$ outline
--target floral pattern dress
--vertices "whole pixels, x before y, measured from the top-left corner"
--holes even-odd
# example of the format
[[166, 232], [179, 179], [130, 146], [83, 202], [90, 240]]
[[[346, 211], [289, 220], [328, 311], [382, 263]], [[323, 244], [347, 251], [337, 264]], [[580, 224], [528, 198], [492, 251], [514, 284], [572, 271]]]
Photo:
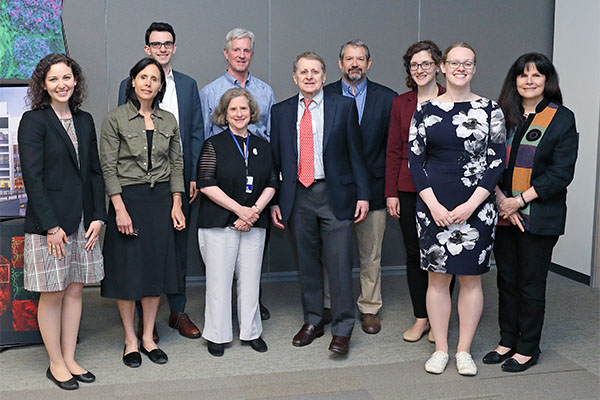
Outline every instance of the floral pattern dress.
[[409, 134], [409, 161], [411, 174], [418, 192], [430, 187], [441, 204], [450, 211], [469, 199], [478, 186], [490, 191], [490, 196], [475, 210], [468, 220], [461, 224], [452, 224], [447, 227], [438, 227], [424, 202], [418, 197], [416, 221], [419, 238], [421, 269], [434, 272], [464, 275], [479, 275], [488, 271], [498, 215], [494, 189], [504, 170], [506, 130], [503, 114], [497, 103], [483, 97], [474, 101], [451, 103], [445, 103], [432, 100], [418, 105], [412, 119]]

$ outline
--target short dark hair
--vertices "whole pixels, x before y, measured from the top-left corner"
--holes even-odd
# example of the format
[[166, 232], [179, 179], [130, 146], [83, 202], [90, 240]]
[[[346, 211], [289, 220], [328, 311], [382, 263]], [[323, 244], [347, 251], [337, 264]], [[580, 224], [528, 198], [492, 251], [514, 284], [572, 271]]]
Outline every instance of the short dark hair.
[[253, 96], [247, 89], [241, 88], [231, 88], [224, 93], [221, 98], [211, 117], [211, 122], [219, 126], [224, 126], [228, 124], [226, 119], [227, 109], [232, 99], [243, 96], [247, 99], [250, 112], [250, 123], [254, 124], [259, 121], [260, 113], [260, 109]]
[[32, 109], [44, 108], [50, 105], [50, 97], [47, 91], [44, 87], [46, 75], [52, 66], [59, 63], [64, 63], [72, 70], [74, 79], [77, 83], [74, 88], [72, 96], [69, 98], [68, 103], [72, 112], [77, 112], [85, 99], [87, 90], [87, 85], [80, 66], [76, 61], [64, 54], [52, 53], [44, 57], [37, 65], [32, 75], [27, 94], [27, 101]]
[[140, 107], [140, 103], [135, 93], [132, 83], [136, 76], [145, 68], [149, 65], [152, 64], [156, 66], [160, 72], [162, 86], [153, 100], [152, 105], [154, 109], [162, 100], [166, 90], [165, 79], [166, 79], [164, 71], [161, 65], [155, 60], [149, 57], [145, 57], [136, 63], [130, 70], [126, 89], [126, 101], [131, 101], [138, 110]]
[[366, 59], [369, 60], [371, 59], [370, 51], [366, 43], [359, 39], [352, 39], [341, 46], [339, 53], [339, 59], [342, 60], [344, 56], [345, 49], [347, 46], [358, 47], [362, 47], [365, 51]]
[[548, 57], [540, 53], [532, 52], [521, 55], [511, 66], [504, 81], [499, 98], [498, 102], [503, 111], [505, 117], [507, 132], [521, 125], [523, 121], [522, 116], [524, 112], [522, 102], [522, 98], [518, 92], [516, 85], [516, 78], [523, 73], [528, 64], [534, 64], [539, 72], [545, 76], [545, 85], [543, 94], [544, 98], [556, 103], [562, 104], [562, 94], [559, 85], [559, 79], [558, 74], [554, 66]]
[[176, 35], [173, 28], [169, 23], [163, 22], [153, 22], [148, 28], [146, 31], [145, 36], [145, 45], [149, 46], [150, 42], [149, 43], [150, 36], [153, 31], [165, 32], [169, 32], [172, 35], [174, 44], [176, 41]]
[[417, 90], [417, 85], [414, 81], [411, 75], [410, 65], [412, 57], [416, 54], [422, 51], [428, 51], [432, 58], [435, 64], [435, 66], [439, 66], [441, 62], [442, 56], [441, 50], [439, 48], [433, 41], [427, 40], [423, 40], [412, 44], [406, 51], [403, 57], [403, 61], [407, 74], [406, 79], [406, 83], [407, 87], [413, 90]]

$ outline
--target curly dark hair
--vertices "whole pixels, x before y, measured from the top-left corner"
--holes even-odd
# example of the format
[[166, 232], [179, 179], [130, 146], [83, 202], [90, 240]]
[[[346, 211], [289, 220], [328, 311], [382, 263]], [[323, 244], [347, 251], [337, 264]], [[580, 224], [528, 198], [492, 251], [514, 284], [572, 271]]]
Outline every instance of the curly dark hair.
[[166, 90], [166, 86], [165, 82], [166, 78], [163, 67], [157, 61], [149, 57], [143, 58], [134, 65], [130, 71], [126, 89], [126, 101], [131, 101], [138, 110], [140, 107], [140, 103], [135, 93], [132, 83], [140, 72], [149, 65], [154, 65], [158, 68], [161, 78], [161, 87], [152, 102], [152, 107], [156, 108], [163, 98]]
[[417, 90], [417, 85], [414, 81], [411, 75], [410, 66], [411, 60], [414, 55], [424, 50], [429, 52], [434, 62], [436, 67], [440, 65], [442, 56], [441, 50], [439, 48], [433, 41], [427, 40], [423, 40], [412, 44], [406, 51], [403, 57], [404, 64], [407, 74], [406, 79], [406, 83], [407, 87], [413, 90]]
[[46, 89], [44, 89], [46, 76], [53, 64], [64, 63], [72, 70], [74, 79], [77, 83], [74, 88], [72, 96], [68, 100], [69, 106], [72, 112], [77, 112], [86, 97], [87, 91], [87, 85], [80, 66], [76, 61], [64, 54], [52, 53], [43, 58], [37, 65], [32, 75], [27, 94], [27, 103], [34, 109], [45, 108], [50, 105], [51, 99]]

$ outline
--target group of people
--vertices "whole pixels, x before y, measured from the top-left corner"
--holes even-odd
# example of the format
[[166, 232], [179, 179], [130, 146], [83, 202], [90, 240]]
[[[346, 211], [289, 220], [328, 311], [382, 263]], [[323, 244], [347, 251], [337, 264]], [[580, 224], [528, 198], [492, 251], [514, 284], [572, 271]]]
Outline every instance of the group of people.
[[[544, 54], [528, 53], [518, 58], [507, 74], [498, 103], [471, 92], [470, 83], [476, 71], [476, 51], [466, 43], [454, 43], [442, 53], [435, 43], [425, 40], [412, 44], [403, 57], [409, 91], [401, 95], [366, 78], [372, 62], [368, 46], [358, 39], [342, 44], [338, 57], [342, 78], [326, 86], [326, 64], [316, 52], [303, 52], [294, 59], [292, 77], [300, 93], [276, 104], [272, 88], [249, 73], [255, 40], [253, 32], [238, 27], [227, 34], [224, 49], [227, 72], [199, 91], [194, 79], [171, 68], [177, 45], [173, 26], [157, 21], [146, 30], [144, 51], [149, 55], [136, 63], [120, 86], [118, 107], [107, 114], [100, 129], [99, 150], [92, 116], [80, 109], [87, 87], [79, 64], [63, 54], [49, 54], [36, 66], [28, 92], [31, 110], [24, 114], [18, 131], [23, 176], [29, 200], [25, 222], [25, 289], [40, 292], [38, 323], [50, 361], [46, 376], [62, 389], [77, 389], [80, 382], [93, 382], [96, 376], [74, 361], [84, 284], [101, 282], [101, 296], [116, 299], [125, 334], [122, 362], [132, 368], [141, 366], [143, 353], [155, 364], [168, 363], [167, 354], [159, 348], [155, 322], [161, 295], [167, 294], [170, 309], [169, 326], [188, 338], [204, 337], [210, 355], [223, 356], [226, 343], [232, 342], [232, 285], [236, 288], [240, 342], [259, 352], [267, 351], [261, 320], [270, 316], [260, 301], [260, 275], [270, 227], [289, 230], [296, 245], [304, 323], [292, 340], [293, 346], [306, 346], [324, 334], [324, 325], [331, 324], [331, 352], [348, 354], [357, 305], [363, 331], [372, 335], [381, 331], [381, 248], [388, 214], [400, 221], [407, 257], [407, 278], [415, 319], [402, 338], [413, 343], [428, 333], [436, 349], [424, 366], [427, 373], [442, 374], [449, 360], [448, 329], [454, 280], [458, 280], [459, 339], [455, 365], [462, 376], [478, 373], [469, 351], [483, 308], [481, 275], [488, 271], [493, 251], [498, 269], [500, 343], [482, 359], [485, 364], [502, 363], [503, 371], [522, 371], [537, 363], [544, 312], [546, 278], [554, 245], [565, 228], [566, 188], [573, 178], [578, 139], [573, 113], [563, 106], [556, 69]], [[206, 296], [202, 334], [185, 311], [186, 242], [189, 225], [197, 229], [199, 249], [206, 268]], [[360, 295], [355, 303], [351, 268], [356, 245], [360, 260]], [[190, 221], [190, 203], [199, 201], [198, 221]], [[97, 244], [103, 224], [106, 230], [102, 252]], [[445, 85], [438, 84], [438, 74], [445, 76]], [[137, 307], [138, 327], [133, 326]]]

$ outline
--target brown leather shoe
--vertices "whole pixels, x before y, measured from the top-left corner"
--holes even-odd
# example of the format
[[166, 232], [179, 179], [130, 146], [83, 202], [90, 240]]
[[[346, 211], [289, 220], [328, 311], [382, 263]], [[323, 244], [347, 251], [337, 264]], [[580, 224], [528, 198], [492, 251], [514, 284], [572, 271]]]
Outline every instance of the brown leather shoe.
[[[139, 318], [138, 321], [137, 331], [137, 335], [138, 339], [142, 340], [143, 332], [143, 322], [142, 318]], [[160, 339], [155, 325], [153, 329], [153, 341], [157, 344], [158, 344]]]
[[323, 326], [315, 326], [309, 323], [305, 323], [294, 337], [292, 344], [297, 347], [306, 346], [313, 342], [315, 338], [323, 336], [324, 332]]
[[374, 314], [370, 314], [361, 314], [362, 329], [365, 333], [372, 334], [376, 334], [381, 331], [381, 326], [379, 318]]
[[201, 335], [199, 328], [191, 321], [189, 317], [186, 313], [178, 312], [172, 312], [170, 315], [168, 325], [172, 328], [178, 330], [180, 335], [189, 338], [199, 338]]
[[333, 336], [333, 338], [330, 344], [329, 349], [329, 350], [338, 354], [340, 354], [344, 355], [348, 353], [349, 347], [350, 338], [349, 337], [341, 336]]

